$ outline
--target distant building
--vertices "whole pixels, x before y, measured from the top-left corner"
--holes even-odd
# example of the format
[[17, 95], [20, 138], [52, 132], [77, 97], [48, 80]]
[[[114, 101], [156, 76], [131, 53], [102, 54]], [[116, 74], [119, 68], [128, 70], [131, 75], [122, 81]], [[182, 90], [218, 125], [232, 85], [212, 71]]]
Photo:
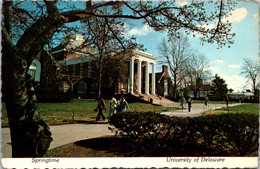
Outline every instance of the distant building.
[[[57, 93], [64, 92], [62, 93], [67, 93], [71, 92], [75, 98], [96, 98], [98, 91], [98, 62], [94, 59], [98, 56], [97, 52], [85, 45], [83, 35], [70, 35], [66, 37], [64, 42], [49, 52], [45, 50], [42, 51], [33, 62], [28, 72], [34, 80], [40, 82], [40, 86], [38, 90], [41, 94], [42, 98], [46, 98], [48, 95], [55, 100]], [[172, 91], [172, 83], [169, 75], [167, 66], [163, 66], [161, 73], [155, 73], [155, 67], [157, 58], [156, 56], [140, 50], [135, 49], [126, 53], [123, 60], [124, 64], [125, 74], [124, 78], [119, 78], [119, 80], [112, 90], [105, 90], [102, 94], [108, 94], [109, 96], [112, 94], [125, 94], [129, 93], [136, 96], [145, 95], [150, 98], [158, 95], [168, 97]]]
[[[128, 92], [132, 94], [136, 93], [137, 94], [144, 94], [148, 95], [150, 94], [155, 95], [156, 84], [155, 73], [155, 67], [156, 61], [158, 58], [154, 56], [153, 55], [143, 51], [134, 49], [136, 50], [134, 50], [129, 52], [129, 54], [126, 58], [126, 60], [129, 60], [129, 75]], [[152, 67], [152, 72], [150, 76], [149, 69], [149, 65], [153, 66]]]
[[156, 73], [156, 94], [164, 97], [171, 96], [171, 95], [173, 91], [173, 84], [170, 76], [168, 72], [168, 67], [165, 65], [162, 66], [162, 71], [158, 73]]
[[[206, 96], [210, 96], [211, 94], [211, 86], [208, 84], [202, 84], [200, 87], [198, 92], [197, 93], [196, 98], [205, 98]], [[193, 93], [192, 86], [190, 85], [182, 89], [181, 90], [180, 94], [181, 93], [186, 96], [188, 96], [192, 98], [195, 98], [194, 91]]]
[[72, 34], [74, 35], [69, 35], [65, 37], [65, 41], [61, 44], [52, 50], [50, 53], [53, 57], [60, 68], [61, 75], [68, 78], [68, 82], [65, 82], [64, 85], [70, 86], [71, 89], [75, 97], [80, 97], [84, 98], [89, 97], [93, 97], [97, 94], [97, 90], [98, 86], [97, 81], [93, 77], [97, 66], [93, 59], [90, 55], [95, 55], [95, 51], [87, 47], [84, 43], [85, 41], [82, 35], [78, 34]]
[[[73, 91], [75, 97], [84, 97], [82, 98], [96, 97], [98, 90], [97, 76], [98, 64], [93, 57], [97, 56], [97, 52], [85, 46], [83, 36], [81, 35], [69, 35], [64, 42], [52, 50], [49, 57], [51, 57], [55, 63], [56, 67], [52, 67], [58, 71], [50, 73], [48, 69], [44, 69], [44, 81], [48, 81], [48, 79], [56, 74], [67, 79], [63, 83], [63, 87], [65, 91], [69, 89]], [[128, 69], [127, 79], [120, 81], [116, 84], [115, 94], [119, 93], [146, 94], [151, 94], [155, 95], [155, 65], [157, 58], [154, 56], [146, 52], [138, 50], [129, 51], [125, 57], [125, 61], [128, 65], [124, 68]], [[152, 65], [152, 71], [151, 78], [149, 75], [149, 65]], [[33, 75], [34, 68], [32, 64], [32, 68], [29, 72]]]
[[228, 92], [228, 95], [230, 99], [237, 100], [243, 99], [244, 100], [253, 100], [254, 98], [254, 93], [250, 92]]

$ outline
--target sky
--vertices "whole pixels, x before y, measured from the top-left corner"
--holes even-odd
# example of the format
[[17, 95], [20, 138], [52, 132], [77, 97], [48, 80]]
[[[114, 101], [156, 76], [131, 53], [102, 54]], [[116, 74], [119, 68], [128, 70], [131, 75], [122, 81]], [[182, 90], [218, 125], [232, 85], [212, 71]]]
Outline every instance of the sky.
[[[228, 19], [232, 24], [232, 32], [237, 33], [234, 39], [234, 43], [229, 49], [227, 46], [219, 49], [216, 44], [207, 44], [201, 45], [199, 38], [194, 38], [189, 36], [191, 47], [207, 57], [209, 61], [209, 71], [210, 69], [213, 77], [216, 73], [227, 82], [229, 88], [231, 88], [235, 91], [245, 91], [245, 89], [251, 89], [251, 85], [247, 81], [240, 73], [243, 62], [243, 58], [248, 57], [259, 63], [259, 26], [258, 22], [259, 18], [258, 7], [258, 2], [251, 0], [245, 1], [238, 1], [232, 14]], [[159, 58], [159, 52], [157, 47], [161, 42], [163, 38], [167, 38], [167, 34], [165, 33], [156, 32], [150, 28], [146, 25], [142, 25], [139, 21], [131, 21], [131, 20], [126, 23], [129, 27], [125, 34], [129, 36], [134, 35], [137, 37], [137, 42], [142, 43], [147, 50], [146, 52], [150, 53]], [[85, 8], [85, 1], [68, 1], [69, 3], [73, 3], [80, 8]], [[175, 0], [180, 5], [185, 5], [190, 1], [182, 0]], [[161, 65], [157, 64], [156, 67], [156, 72], [161, 72]]]
[[[207, 57], [209, 61], [209, 70], [211, 70], [213, 77], [216, 73], [227, 82], [228, 88], [232, 88], [235, 92], [239, 91], [243, 91], [246, 89], [251, 89], [251, 85], [247, 81], [240, 73], [243, 62], [243, 58], [247, 57], [252, 59], [256, 62], [258, 62], [259, 52], [259, 29], [258, 20], [259, 16], [258, 11], [258, 4], [254, 1], [237, 1], [237, 6], [236, 4], [235, 9], [232, 13], [232, 16], [227, 19], [232, 22], [232, 32], [237, 33], [234, 39], [234, 43], [229, 49], [227, 46], [219, 49], [216, 44], [207, 44], [201, 45], [199, 38], [193, 38], [190, 36], [191, 47]], [[142, 43], [147, 50], [145, 51], [159, 57], [159, 53], [157, 47], [164, 37], [167, 38], [167, 33], [162, 33], [156, 32], [149, 28], [149, 26], [145, 25], [135, 24], [139, 26], [132, 26], [127, 30], [126, 34], [131, 35], [136, 35], [138, 43]], [[157, 72], [161, 72], [161, 65], [157, 64], [156, 68]], [[180, 5], [188, 2], [185, 1], [179, 1]]]

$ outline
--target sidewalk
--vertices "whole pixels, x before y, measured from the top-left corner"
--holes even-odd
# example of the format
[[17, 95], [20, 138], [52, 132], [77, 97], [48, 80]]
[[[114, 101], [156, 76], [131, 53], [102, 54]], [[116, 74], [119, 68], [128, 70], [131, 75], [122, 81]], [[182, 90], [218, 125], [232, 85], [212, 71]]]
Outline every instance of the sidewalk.
[[[226, 104], [209, 104], [207, 108], [203, 103], [194, 103], [196, 104], [192, 104], [191, 111], [192, 112], [188, 112], [187, 105], [186, 103], [185, 108], [182, 112], [182, 110], [166, 111], [161, 113], [162, 114], [170, 116], [177, 116], [188, 117], [186, 116], [193, 117], [199, 116], [204, 112], [209, 111], [226, 107]], [[228, 105], [229, 107], [234, 106], [240, 105], [240, 103], [233, 103], [235, 104], [230, 104]], [[180, 107], [179, 103], [175, 103], [174, 107]], [[168, 105], [163, 105], [166, 106]], [[171, 104], [170, 106], [172, 106]]]
[[[50, 131], [51, 129], [52, 135], [53, 141], [52, 141], [49, 149], [50, 149], [81, 140], [93, 138], [100, 137], [108, 135], [115, 135], [107, 128], [111, 125], [107, 124], [67, 124], [69, 125], [64, 125], [50, 126]], [[182, 110], [168, 111], [160, 113], [163, 114], [170, 116], [177, 116], [188, 117], [186, 116], [195, 117], [201, 115], [202, 112], [213, 110], [227, 106], [224, 104], [209, 104], [207, 110], [204, 104], [192, 104], [192, 107], [191, 112], [188, 112], [187, 107], [182, 113]], [[11, 145], [10, 132], [9, 128], [1, 128], [1, 132], [2, 158], [10, 158], [11, 156]], [[228, 106], [234, 106], [240, 104], [231, 104]], [[177, 107], [179, 107], [179, 104], [173, 105]], [[172, 105], [163, 105], [166, 106], [174, 106], [171, 104]]]
[[[57, 147], [77, 141], [87, 139], [99, 137], [109, 135], [115, 135], [107, 128], [111, 125], [107, 124], [69, 124], [67, 125], [66, 125], [49, 126], [51, 131], [53, 140], [49, 148], [50, 149]], [[1, 131], [1, 141], [2, 148], [1, 146], [2, 154], [2, 158], [8, 158], [12, 157], [11, 154], [11, 146], [10, 129], [8, 128], [2, 128]]]

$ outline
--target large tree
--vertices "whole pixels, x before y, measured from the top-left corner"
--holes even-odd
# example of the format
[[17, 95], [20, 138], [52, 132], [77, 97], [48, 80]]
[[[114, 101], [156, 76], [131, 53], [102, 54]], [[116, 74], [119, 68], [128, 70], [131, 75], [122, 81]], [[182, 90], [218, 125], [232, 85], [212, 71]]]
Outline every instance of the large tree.
[[209, 65], [208, 60], [205, 56], [206, 55], [196, 53], [190, 57], [187, 63], [185, 79], [188, 83], [190, 87], [193, 92], [195, 98], [197, 97], [197, 93], [198, 93], [205, 82], [209, 79], [211, 74], [210, 73], [208, 69]]
[[249, 80], [252, 84], [252, 88], [255, 95], [256, 97], [257, 93], [256, 94], [257, 90], [256, 89], [257, 81], [259, 78], [260, 67], [258, 62], [254, 62], [252, 59], [248, 58], [243, 58], [244, 61], [242, 66], [241, 69], [241, 74]]
[[161, 59], [161, 64], [167, 64], [169, 67], [171, 75], [173, 79], [173, 98], [176, 99], [177, 97], [177, 91], [178, 87], [180, 87], [181, 83], [185, 77], [187, 66], [189, 59], [194, 55], [194, 51], [190, 48], [190, 43], [187, 36], [182, 35], [178, 37], [170, 37], [168, 42], [166, 39], [161, 40], [163, 41], [158, 46], [158, 48]]
[[[86, 45], [96, 52], [92, 53], [88, 53], [97, 64], [98, 62], [98, 70], [96, 75], [98, 83], [98, 98], [100, 98], [102, 94], [102, 84], [107, 87], [111, 83], [114, 85], [118, 80], [120, 76], [119, 72], [124, 73], [120, 71], [125, 65], [121, 60], [125, 58], [124, 56], [133, 49], [137, 48], [142, 45], [138, 45], [135, 42], [135, 37], [126, 38], [124, 35], [125, 28], [124, 23], [122, 19], [91, 17], [93, 18], [88, 18], [82, 21], [84, 29], [82, 29], [85, 33], [86, 42], [85, 45]], [[113, 10], [104, 9], [99, 12], [102, 13], [108, 13], [113, 14]], [[108, 78], [110, 75], [112, 79]]]
[[[201, 41], [211, 43], [215, 42], [220, 45], [228, 43], [232, 43], [233, 34], [230, 29], [231, 25], [229, 22], [224, 23], [222, 19], [226, 15], [231, 11], [232, 4], [228, 1], [216, 1], [210, 3], [216, 3], [214, 12], [210, 13], [206, 13], [205, 2], [192, 1], [188, 5], [180, 6], [173, 1], [152, 2], [114, 1], [99, 2], [93, 3], [91, 1], [83, 2], [87, 5], [82, 8], [82, 5], [75, 8], [61, 4], [66, 3], [58, 0], [51, 1], [43, 0], [45, 1], [3, 1], [3, 7], [2, 40], [2, 80], [4, 84], [8, 84], [8, 90], [2, 90], [6, 100], [6, 104], [11, 134], [12, 148], [12, 157], [27, 157], [42, 156], [48, 148], [51, 141], [51, 134], [47, 126], [41, 118], [37, 110], [37, 100], [34, 93], [34, 89], [27, 77], [27, 72], [32, 61], [57, 32], [61, 31], [65, 24], [93, 17], [104, 18], [121, 18], [141, 20], [157, 31], [168, 31], [169, 34], [174, 34], [183, 28], [189, 32], [200, 34]], [[110, 14], [100, 13], [98, 9], [106, 7], [117, 12]], [[213, 21], [217, 24], [214, 28], [209, 29], [205, 26]], [[66, 2], [70, 5], [81, 2]]]

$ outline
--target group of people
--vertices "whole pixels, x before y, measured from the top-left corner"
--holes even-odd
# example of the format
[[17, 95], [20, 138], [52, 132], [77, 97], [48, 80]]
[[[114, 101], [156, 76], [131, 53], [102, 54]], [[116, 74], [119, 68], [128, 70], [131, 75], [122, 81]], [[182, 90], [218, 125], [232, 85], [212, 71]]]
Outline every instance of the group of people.
[[[187, 101], [188, 107], [188, 112], [192, 111], [191, 110], [192, 105], [191, 107], [191, 105], [193, 101], [191, 97], [188, 97]], [[185, 98], [183, 95], [182, 98], [180, 100], [180, 105], [182, 109], [182, 112], [184, 110]], [[208, 96], [206, 96], [205, 101], [205, 105], [207, 108], [209, 100]]]
[[[188, 97], [187, 101], [188, 105], [188, 110], [190, 113], [191, 109], [191, 105], [192, 101], [193, 101], [191, 97]], [[184, 110], [185, 98], [183, 95], [182, 98], [180, 100], [180, 105], [182, 109], [182, 112]]]
[[[112, 95], [109, 101], [109, 106], [108, 117], [107, 117], [109, 120], [111, 116], [117, 112], [125, 112], [126, 110], [130, 110], [130, 108], [128, 104], [123, 95], [122, 95], [118, 101], [117, 102], [116, 98], [113, 96]], [[105, 121], [106, 117], [104, 116], [103, 111], [103, 110], [106, 111], [106, 105], [104, 100], [102, 97], [98, 100], [98, 104], [96, 110], [98, 110], [98, 114], [96, 118], [96, 121], [99, 121], [100, 119], [100, 115]]]

